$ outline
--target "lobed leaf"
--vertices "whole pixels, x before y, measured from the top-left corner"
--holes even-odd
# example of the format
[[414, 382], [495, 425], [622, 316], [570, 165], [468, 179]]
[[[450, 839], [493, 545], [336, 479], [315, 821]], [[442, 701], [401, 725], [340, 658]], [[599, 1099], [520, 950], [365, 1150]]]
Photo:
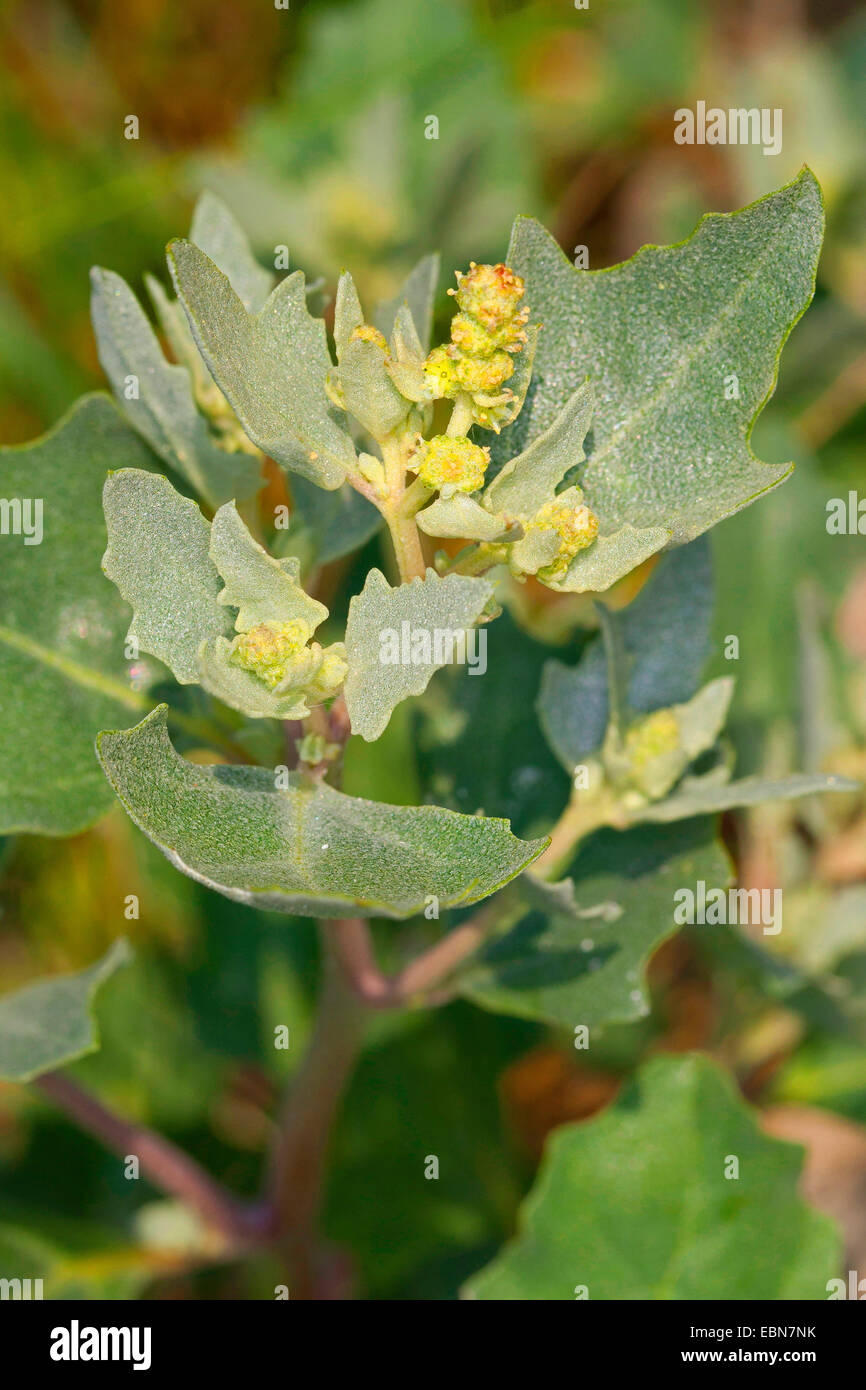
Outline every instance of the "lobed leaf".
[[[222, 449], [211, 436], [205, 416], [197, 408], [188, 367], [167, 362], [152, 327], [133, 292], [118, 274], [95, 267], [91, 272], [91, 313], [100, 361], [120, 407], [130, 423], [170, 468], [177, 472], [210, 506], [217, 506], [229, 498], [252, 496], [261, 485], [260, 467], [256, 458]], [[128, 398], [129, 377], [136, 378], [138, 397]]]
[[487, 1010], [543, 1021], [572, 1031], [578, 1024], [600, 1029], [607, 1024], [632, 1022], [650, 1011], [644, 969], [658, 946], [678, 930], [673, 918], [675, 890], [700, 879], [716, 887], [730, 882], [730, 867], [707, 822], [692, 822], [675, 828], [604, 831], [594, 836], [580, 849], [566, 880], [551, 884], [527, 874], [518, 884], [529, 914], [506, 934], [491, 941], [460, 976], [460, 993]]
[[189, 240], [200, 248], [227, 278], [247, 311], [254, 314], [259, 312], [273, 289], [274, 275], [259, 265], [252, 252], [247, 236], [225, 203], [211, 192], [205, 191], [198, 200], [194, 210]]
[[806, 169], [791, 184], [735, 213], [707, 215], [686, 242], [666, 247], [646, 246], [626, 263], [596, 272], [576, 270], [544, 228], [531, 219], [518, 218], [512, 236], [507, 261], [526, 281], [526, 301], [545, 324], [536, 353], [534, 377], [523, 412], [498, 442], [496, 456], [503, 459], [529, 444], [552, 423], [567, 400], [576, 377], [589, 377], [598, 395], [591, 440], [580, 482], [605, 534], [627, 525], [670, 531], [673, 546], [689, 541], [785, 479], [792, 465], [761, 463], [748, 446], [753, 423], [774, 388], [782, 345], [812, 297], [823, 228], [822, 194], [813, 175]]
[[[765, 1135], [726, 1074], [704, 1056], [656, 1058], [644, 1066], [619, 1100], [595, 1119], [558, 1130], [549, 1143], [535, 1187], [524, 1205], [519, 1235], [464, 1288], [465, 1296], [490, 1300], [573, 1300], [580, 1285], [590, 1300], [826, 1299], [828, 1280], [838, 1273], [842, 1242], [833, 1221], [807, 1206], [798, 1195], [803, 1151]], [[736, 1177], [730, 1176], [733, 1158], [738, 1164]]]
[[490, 512], [512, 518], [532, 518], [554, 495], [565, 474], [585, 458], [583, 447], [594, 409], [594, 399], [591, 385], [587, 382], [575, 391], [551, 425], [534, 439], [527, 448], [506, 463], [484, 493], [484, 505]]
[[347, 409], [374, 438], [378, 439], [389, 432], [408, 414], [410, 403], [400, 394], [386, 370], [384, 352], [376, 343], [356, 339], [345, 346], [340, 359], [339, 376], [340, 391]]
[[350, 436], [336, 422], [336, 410], [329, 404], [323, 384], [332, 366], [323, 321], [311, 317], [306, 307], [304, 275], [297, 271], [279, 283], [257, 315], [249, 314], [227, 278], [198, 246], [180, 239], [170, 244], [168, 260], [177, 291], [186, 310], [193, 335], [212, 373], [250, 438], [275, 461], [328, 489], [338, 488], [356, 459]]
[[109, 540], [102, 567], [134, 611], [128, 634], [142, 649], [163, 661], [182, 685], [199, 682], [198, 652], [202, 643], [233, 633], [233, 617], [220, 602], [222, 582], [209, 553], [211, 528], [195, 502], [180, 495], [164, 477], [134, 469], [123, 469], [110, 475], [104, 486], [103, 501]]
[[[451, 575], [442, 578], [429, 568], [426, 575], [392, 589], [381, 572], [374, 568], [369, 572], [362, 592], [351, 599], [346, 629], [346, 652], [349, 668], [344, 691], [353, 732], [371, 742], [382, 734], [396, 705], [409, 696], [422, 694], [434, 673], [454, 658], [446, 635], [465, 634], [479, 618], [496, 587], [488, 579]], [[416, 633], [426, 640], [429, 657], [413, 649], [413, 638]], [[436, 632], [443, 634], [437, 650]]]

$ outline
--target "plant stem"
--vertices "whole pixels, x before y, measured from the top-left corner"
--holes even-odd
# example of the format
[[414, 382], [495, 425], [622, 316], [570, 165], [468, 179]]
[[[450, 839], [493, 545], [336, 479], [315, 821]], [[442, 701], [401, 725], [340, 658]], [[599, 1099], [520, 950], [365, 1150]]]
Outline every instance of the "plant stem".
[[506, 913], [516, 905], [516, 898], [505, 889], [490, 899], [473, 916], [413, 960], [391, 977], [380, 970], [374, 956], [367, 923], [359, 918], [337, 920], [327, 925], [333, 953], [354, 993], [368, 1008], [383, 1009], [411, 1006], [415, 1002], [428, 1005], [440, 1001], [432, 994], [444, 984], [462, 962], [482, 945], [492, 930], [503, 923]]
[[579, 842], [589, 834], [605, 825], [615, 825], [623, 829], [626, 823], [617, 812], [616, 802], [602, 793], [587, 798], [574, 793], [551, 832], [551, 843], [527, 872], [546, 880], [554, 880], [567, 869], [570, 860]]
[[472, 398], [466, 393], [462, 392], [456, 397], [446, 429], [448, 437], [458, 437], [466, 435], [473, 422]]
[[241, 1204], [190, 1157], [164, 1137], [146, 1127], [125, 1120], [113, 1113], [98, 1098], [67, 1076], [54, 1072], [39, 1077], [34, 1084], [46, 1097], [80, 1126], [122, 1157], [137, 1156], [141, 1173], [159, 1189], [179, 1199], [197, 1213], [208, 1226], [221, 1233], [232, 1247], [254, 1244], [263, 1237], [262, 1220], [257, 1211]]
[[425, 578], [426, 568], [420, 538], [414, 516], [401, 515], [398, 509], [389, 509], [385, 514], [389, 527], [401, 581], [405, 583], [416, 577]]
[[272, 1213], [272, 1238], [290, 1267], [291, 1298], [314, 1299], [324, 1276], [318, 1233], [318, 1219], [322, 1196], [324, 1168], [333, 1124], [345, 1086], [360, 1047], [366, 1010], [349, 987], [332, 948], [328, 923], [320, 928], [323, 958], [323, 980], [316, 1023], [304, 1060], [287, 1096], [271, 1155], [268, 1206]]

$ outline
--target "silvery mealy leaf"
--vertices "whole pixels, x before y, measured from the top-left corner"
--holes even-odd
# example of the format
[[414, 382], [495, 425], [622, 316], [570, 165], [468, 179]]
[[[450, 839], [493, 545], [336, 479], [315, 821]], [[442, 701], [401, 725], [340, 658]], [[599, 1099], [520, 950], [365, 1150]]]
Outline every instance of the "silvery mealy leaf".
[[181, 684], [199, 683], [213, 695], [251, 717], [296, 718], [307, 714], [307, 707], [297, 690], [269, 689], [258, 677], [230, 662], [230, 637], [265, 622], [289, 623], [299, 619], [313, 631], [328, 616], [326, 607], [305, 593], [299, 582], [299, 561], [293, 557], [274, 559], [254, 540], [231, 502], [219, 509], [210, 525], [193, 502], [179, 495], [163, 477], [134, 470], [123, 470], [108, 477], [103, 494], [109, 541], [103, 567], [134, 610], [129, 634], [142, 650], [160, 657]]
[[209, 553], [211, 529], [195, 502], [180, 495], [164, 477], [134, 469], [122, 469], [108, 477], [102, 497], [109, 540], [102, 567], [134, 611], [128, 635], [140, 648], [163, 661], [182, 685], [199, 682], [198, 650], [203, 641], [233, 634], [233, 616], [219, 600], [223, 584]]
[[756, 775], [721, 784], [706, 777], [684, 777], [668, 798], [629, 813], [630, 822], [647, 822], [666, 823], [698, 816], [717, 814], [727, 810], [779, 800], [790, 800], [823, 793], [860, 791], [862, 785], [845, 777], [814, 773], [807, 773], [776, 779]]
[[188, 482], [209, 506], [217, 506], [231, 497], [249, 497], [261, 487], [260, 464], [247, 454], [230, 452], [220, 447], [210, 433], [206, 418], [196, 406], [190, 373], [185, 365], [167, 363], [155, 333], [134, 294], [119, 275], [96, 267], [92, 272], [91, 312], [100, 361], [120, 407], [132, 425], [171, 469]]
[[651, 556], [664, 548], [670, 539], [671, 532], [659, 527], [636, 528], [627, 523], [615, 531], [607, 534], [599, 534], [594, 542], [575, 556], [562, 579], [548, 581], [549, 586], [558, 592], [599, 593], [604, 592]]
[[[712, 571], [708, 541], [700, 540], [662, 557], [637, 597], [624, 610], [610, 615], [620, 632], [628, 665], [628, 706], [640, 714], [684, 702], [694, 694], [709, 653], [713, 595]], [[569, 772], [602, 745], [608, 718], [608, 676], [601, 636], [592, 639], [574, 667], [553, 659], [545, 665], [538, 702], [540, 722], [550, 745]]]
[[74, 973], [60, 974], [41, 979], [0, 997], [0, 1080], [24, 1083], [67, 1064], [97, 1049], [100, 1043], [92, 1011], [94, 998], [101, 985], [119, 968], [129, 962], [132, 954], [128, 943], [122, 938], [117, 940], [101, 959], [86, 969]]
[[96, 730], [107, 722], [137, 717], [149, 708], [141, 664], [126, 655], [123, 641], [130, 616], [121, 598], [99, 569], [106, 538], [101, 499], [106, 471], [125, 462], [145, 471], [159, 462], [107, 394], [84, 396], [52, 430], [27, 444], [0, 449], [0, 488], [8, 521], [0, 545], [0, 831], [68, 836], [92, 824], [110, 808], [92, 755]]
[[224, 202], [211, 192], [205, 191], [198, 200], [194, 210], [190, 234], [190, 240], [201, 249], [227, 278], [247, 311], [258, 314], [273, 289], [274, 275], [259, 265], [252, 252], [246, 234]]
[[299, 719], [309, 714], [309, 708], [301, 689], [294, 687], [286, 691], [271, 689], [253, 673], [240, 667], [231, 660], [231, 644], [225, 637], [219, 637], [201, 643], [198, 654], [198, 679], [204, 689], [227, 705], [242, 712], [250, 718]]
[[338, 363], [348, 347], [353, 331], [364, 323], [364, 317], [358, 294], [351, 274], [347, 271], [342, 271], [338, 282], [335, 305], [334, 328], [334, 337]]
[[530, 390], [523, 412], [497, 443], [496, 458], [504, 459], [524, 448], [555, 420], [579, 379], [590, 378], [597, 401], [580, 484], [605, 533], [626, 525], [671, 531], [671, 544], [681, 545], [754, 500], [788, 476], [790, 464], [762, 464], [748, 446], [753, 423], [774, 388], [782, 345], [812, 297], [823, 228], [822, 196], [814, 176], [806, 169], [792, 183], [738, 212], [705, 216], [691, 237], [676, 246], [642, 248], [629, 262], [601, 271], [576, 270], [544, 228], [530, 219], [518, 218], [513, 231], [507, 263], [526, 280], [526, 301], [543, 322]]
[[558, 485], [569, 470], [584, 460], [583, 446], [594, 408], [593, 392], [590, 383], [584, 383], [575, 391], [551, 425], [533, 440], [527, 449], [507, 462], [484, 492], [484, 505], [490, 512], [512, 518], [530, 519], [555, 496]]
[[273, 771], [258, 767], [201, 766], [184, 761], [171, 746], [166, 727], [166, 707], [160, 706], [132, 730], [101, 733], [97, 748], [106, 776], [132, 819], [181, 872], [239, 902], [285, 913], [331, 917], [355, 914], [405, 918], [420, 912], [433, 894], [442, 908], [481, 900], [518, 874], [543, 851], [547, 840], [521, 841], [512, 835], [507, 821], [461, 814], [433, 806], [399, 807], [347, 796], [318, 781], [292, 773], [279, 788]]
[[424, 692], [434, 672], [453, 660], [472, 654], [471, 642], [487, 636], [471, 632], [496, 587], [488, 579], [451, 575], [442, 578], [429, 568], [425, 576], [392, 588], [382, 573], [374, 568], [369, 572], [363, 591], [351, 599], [346, 630], [346, 653], [349, 666], [345, 694], [353, 732], [372, 742], [382, 734], [396, 705], [406, 698]]
[[396, 294], [376, 307], [372, 321], [390, 343], [396, 317], [400, 307], [407, 304], [421, 344], [425, 352], [429, 346], [432, 327], [434, 299], [440, 271], [440, 259], [438, 253], [423, 257], [409, 274]]
[[490, 541], [503, 534], [507, 524], [503, 519], [492, 514], [471, 497], [463, 493], [455, 493], [450, 499], [438, 497], [429, 505], [417, 514], [416, 521], [420, 529], [428, 535], [440, 538], [460, 538]]
[[337, 421], [337, 413], [325, 394], [325, 378], [332, 367], [323, 320], [313, 319], [307, 309], [303, 274], [297, 271], [278, 284], [257, 316], [249, 315], [227, 278], [195, 244], [182, 240], [171, 243], [168, 259], [177, 291], [186, 309], [193, 335], [212, 373], [250, 438], [272, 459], [330, 490], [340, 486], [355, 461], [355, 449], [349, 436]]
[[385, 356], [380, 346], [373, 342], [356, 339], [346, 345], [340, 358], [339, 375], [340, 390], [346, 408], [375, 439], [379, 439], [393, 429], [409, 413], [410, 402], [402, 396], [392, 381], [385, 365]]
[[232, 503], [227, 503], [215, 514], [211, 528], [209, 551], [212, 561], [225, 583], [218, 602], [238, 609], [235, 626], [241, 632], [265, 622], [287, 623], [301, 619], [313, 632], [329, 614], [325, 606], [305, 593], [299, 582], [299, 563], [295, 558], [275, 559], [254, 539]]

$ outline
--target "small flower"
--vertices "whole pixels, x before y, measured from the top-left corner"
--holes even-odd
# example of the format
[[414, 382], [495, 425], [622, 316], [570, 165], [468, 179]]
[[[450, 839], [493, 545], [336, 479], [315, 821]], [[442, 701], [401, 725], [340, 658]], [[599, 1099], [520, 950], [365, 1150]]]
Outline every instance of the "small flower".
[[418, 473], [419, 478], [431, 488], [447, 491], [449, 496], [455, 491], [469, 493], [479, 490], [483, 483], [490, 456], [488, 449], [476, 445], [467, 438], [441, 435], [421, 443], [411, 463], [411, 467]]
[[512, 359], [506, 351], [497, 350], [489, 357], [473, 357], [460, 354], [455, 362], [457, 382], [462, 389], [470, 393], [489, 393], [497, 390], [513, 374], [514, 366]]
[[456, 363], [452, 352], [445, 346], [440, 346], [433, 349], [424, 362], [424, 375], [432, 397], [439, 398], [451, 398], [457, 395], [460, 389], [457, 379]]
[[467, 273], [457, 272], [458, 288], [452, 292], [461, 310], [476, 319], [491, 333], [505, 326], [517, 315], [519, 302], [525, 293], [525, 282], [507, 266], [501, 263], [494, 266], [472, 262]]
[[471, 356], [492, 356], [497, 350], [504, 350], [514, 354], [520, 351], [527, 338], [525, 328], [514, 320], [491, 332], [479, 321], [464, 313], [458, 313], [453, 319], [451, 325], [451, 338], [454, 345], [462, 352]]
[[524, 531], [552, 531], [559, 537], [560, 543], [558, 552], [554, 560], [538, 572], [542, 580], [559, 578], [579, 552], [591, 545], [597, 535], [599, 526], [597, 517], [582, 500], [583, 493], [576, 488], [569, 490], [567, 497], [556, 497], [542, 507], [535, 516], [525, 524]]
[[231, 662], [254, 674], [272, 690], [280, 685], [294, 667], [308, 667], [310, 654], [307, 644], [312, 634], [306, 623], [298, 619], [287, 623], [265, 622], [236, 637], [232, 643]]
[[321, 663], [312, 680], [305, 689], [305, 698], [312, 704], [323, 702], [335, 695], [345, 679], [348, 672], [348, 664], [345, 658], [345, 647], [343, 643], [334, 643], [323, 651], [320, 647]]
[[638, 776], [648, 764], [661, 756], [678, 751], [680, 744], [680, 732], [678, 720], [671, 709], [661, 709], [634, 723], [625, 733], [624, 750], [634, 774]]

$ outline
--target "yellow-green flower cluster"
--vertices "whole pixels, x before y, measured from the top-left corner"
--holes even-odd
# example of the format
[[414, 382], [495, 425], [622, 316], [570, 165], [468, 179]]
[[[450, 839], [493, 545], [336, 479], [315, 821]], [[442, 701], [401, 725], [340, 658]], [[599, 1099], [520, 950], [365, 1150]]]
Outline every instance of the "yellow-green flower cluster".
[[428, 487], [438, 490], [445, 498], [455, 492], [472, 493], [482, 487], [490, 456], [489, 450], [475, 444], [466, 437], [458, 436], [439, 435], [420, 443], [409, 464]]
[[524, 523], [525, 532], [530, 535], [534, 532], [553, 532], [559, 539], [559, 549], [553, 560], [544, 566], [538, 573], [541, 579], [557, 579], [563, 575], [576, 555], [591, 544], [597, 536], [599, 525], [597, 517], [583, 501], [581, 490], [572, 488], [563, 497], [556, 497], [542, 507], [531, 520]]
[[335, 644], [324, 650], [318, 642], [311, 642], [312, 631], [304, 621], [296, 619], [289, 622], [264, 622], [237, 636], [232, 643], [230, 662], [253, 674], [272, 690], [286, 691], [303, 688], [305, 698], [311, 703], [318, 703], [332, 697], [344, 680], [348, 668], [344, 657], [342, 644]]
[[481, 424], [486, 409], [508, 398], [501, 390], [514, 372], [513, 356], [522, 350], [527, 338], [525, 326], [530, 310], [518, 307], [525, 292], [524, 281], [505, 264], [489, 265], [472, 262], [468, 272], [456, 272], [458, 288], [448, 292], [456, 297], [460, 311], [451, 322], [451, 342], [433, 349], [424, 363], [424, 373], [430, 391], [437, 397], [454, 398], [463, 393], [471, 396], [478, 410], [477, 419]]

